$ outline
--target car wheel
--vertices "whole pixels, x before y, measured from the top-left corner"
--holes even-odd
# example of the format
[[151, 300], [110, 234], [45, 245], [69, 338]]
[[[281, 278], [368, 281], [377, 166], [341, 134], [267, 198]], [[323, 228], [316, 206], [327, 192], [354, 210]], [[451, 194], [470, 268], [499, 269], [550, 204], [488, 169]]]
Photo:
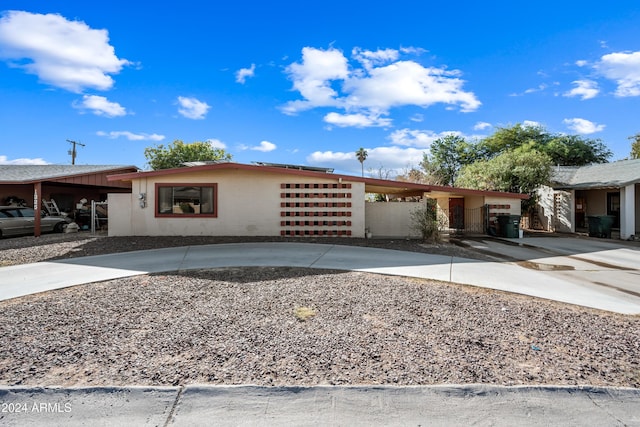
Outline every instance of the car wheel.
[[54, 227], [53, 231], [56, 233], [62, 233], [64, 230], [66, 223], [64, 222], [58, 222]]

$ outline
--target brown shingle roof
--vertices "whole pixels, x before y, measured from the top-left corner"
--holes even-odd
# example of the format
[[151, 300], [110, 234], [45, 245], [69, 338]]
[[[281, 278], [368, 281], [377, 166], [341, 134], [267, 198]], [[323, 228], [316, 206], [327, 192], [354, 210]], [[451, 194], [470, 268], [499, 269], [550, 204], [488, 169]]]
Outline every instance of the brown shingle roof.
[[0, 165], [0, 183], [11, 183], [15, 184], [30, 183], [41, 181], [48, 181], [75, 176], [102, 173], [123, 173], [138, 170], [136, 166], [108, 165]]

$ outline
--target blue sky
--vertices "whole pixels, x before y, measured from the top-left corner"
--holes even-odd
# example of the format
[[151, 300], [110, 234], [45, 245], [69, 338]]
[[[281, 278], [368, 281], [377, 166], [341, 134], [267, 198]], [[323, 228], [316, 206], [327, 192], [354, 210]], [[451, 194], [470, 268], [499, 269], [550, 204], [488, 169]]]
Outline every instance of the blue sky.
[[0, 164], [71, 164], [69, 139], [82, 143], [75, 164], [119, 164], [147, 168], [144, 147], [174, 142], [207, 141], [232, 153], [234, 161], [245, 163], [256, 161], [331, 167], [342, 173], [361, 173], [354, 151], [363, 146], [370, 153], [364, 168], [375, 176], [381, 171], [401, 171], [418, 164], [434, 139], [453, 132], [473, 140], [489, 135], [498, 127], [519, 123], [538, 123], [551, 131], [601, 139], [614, 153], [612, 160], [626, 158], [631, 150], [628, 137], [640, 131], [640, 6], [636, 1], [597, 2], [593, 1], [482, 2], [350, 1], [297, 2], [289, 1], [223, 3], [214, 1], [144, 2], [113, 0], [106, 2], [3, 0], [0, 6]]

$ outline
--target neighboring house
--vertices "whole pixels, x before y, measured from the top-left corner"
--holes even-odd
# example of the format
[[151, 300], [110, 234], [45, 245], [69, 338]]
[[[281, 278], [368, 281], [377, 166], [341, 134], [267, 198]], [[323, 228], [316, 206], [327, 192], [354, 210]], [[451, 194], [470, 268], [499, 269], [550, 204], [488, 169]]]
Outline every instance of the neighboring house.
[[551, 186], [541, 188], [538, 192], [539, 200], [536, 215], [543, 229], [560, 232], [575, 232], [588, 230], [588, 216], [610, 215], [614, 217], [613, 230], [619, 230], [620, 239], [628, 239], [632, 236], [637, 236], [640, 229], [640, 159], [576, 167], [554, 167]]
[[109, 194], [109, 236], [199, 235], [222, 236], [329, 236], [364, 237], [367, 231], [375, 237], [411, 237], [420, 235], [411, 228], [410, 213], [419, 206], [420, 202], [366, 202], [366, 193], [384, 194], [404, 200], [427, 197], [436, 198], [441, 211], [447, 214], [454, 229], [484, 232], [485, 212], [520, 215], [521, 199], [528, 197], [518, 194], [453, 188], [335, 174], [327, 169], [290, 165], [258, 164], [252, 165], [225, 162], [162, 170], [118, 174], [107, 177], [110, 182], [127, 182], [132, 188], [132, 194]]
[[53, 199], [61, 212], [72, 214], [77, 210], [77, 205], [84, 199], [89, 202], [93, 200], [98, 201], [106, 201], [108, 193], [124, 192], [128, 193], [132, 190], [129, 182], [111, 182], [107, 181], [107, 175], [121, 173], [134, 172], [139, 169], [134, 166], [90, 165], [0, 165], [0, 204], [20, 204], [31, 207], [38, 203], [40, 209], [44, 209], [43, 201], [49, 201]]

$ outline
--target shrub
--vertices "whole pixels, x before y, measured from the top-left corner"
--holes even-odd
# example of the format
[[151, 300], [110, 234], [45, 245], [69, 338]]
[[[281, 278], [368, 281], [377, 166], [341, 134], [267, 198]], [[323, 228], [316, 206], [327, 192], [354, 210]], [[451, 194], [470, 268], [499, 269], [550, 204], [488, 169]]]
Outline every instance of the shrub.
[[426, 242], [438, 243], [442, 241], [441, 232], [446, 223], [446, 218], [438, 211], [437, 202], [435, 199], [426, 199], [426, 202], [418, 208], [411, 212], [412, 228], [420, 233], [422, 240]]

